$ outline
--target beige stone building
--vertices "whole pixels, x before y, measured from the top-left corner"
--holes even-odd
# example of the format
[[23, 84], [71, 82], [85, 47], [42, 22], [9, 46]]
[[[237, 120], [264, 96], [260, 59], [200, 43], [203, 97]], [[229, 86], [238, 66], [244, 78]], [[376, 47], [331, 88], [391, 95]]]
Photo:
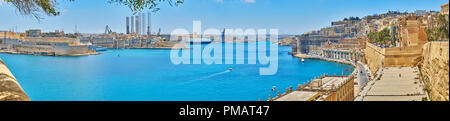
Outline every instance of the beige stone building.
[[425, 31], [426, 29], [426, 24], [423, 23], [423, 17], [419, 16], [410, 15], [405, 17], [399, 18], [397, 24], [395, 25], [398, 29], [398, 31], [396, 31], [396, 38], [398, 38], [400, 43], [400, 47], [404, 47], [421, 46], [427, 42], [427, 36]]
[[449, 13], [449, 3], [447, 3], [441, 6], [441, 11], [440, 12], [441, 14], [445, 14], [448, 15]]
[[354, 77], [352, 76], [349, 77], [337, 76], [324, 75], [311, 81], [303, 85], [299, 85], [296, 91], [292, 90], [292, 87], [287, 89], [286, 94], [280, 94], [273, 99], [269, 99], [269, 101], [311, 101], [353, 101], [354, 97]]

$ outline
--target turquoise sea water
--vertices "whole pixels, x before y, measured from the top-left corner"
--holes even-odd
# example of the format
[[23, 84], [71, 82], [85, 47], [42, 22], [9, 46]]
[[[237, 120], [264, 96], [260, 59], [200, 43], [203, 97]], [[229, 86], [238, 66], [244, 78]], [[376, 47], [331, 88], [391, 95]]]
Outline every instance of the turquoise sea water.
[[[300, 83], [325, 73], [341, 75], [343, 73], [347, 75], [352, 71], [345, 72], [345, 69], [353, 70], [352, 66], [318, 60], [308, 59], [304, 62], [289, 55], [288, 54], [292, 48], [279, 46], [279, 59], [278, 74], [267, 76], [259, 76], [259, 67], [267, 67], [264, 65], [236, 64], [228, 65], [175, 65], [170, 62], [170, 50], [130, 49], [111, 49], [100, 55], [85, 56], [79, 57], [60, 57], [24, 55], [0, 54], [0, 56], [20, 83], [22, 87], [32, 100], [37, 101], [256, 101], [259, 99], [266, 100], [270, 94], [275, 95], [277, 93], [271, 91], [272, 86], [276, 86], [278, 91], [284, 92], [290, 86], [296, 87]], [[231, 71], [227, 70], [230, 68], [234, 69]]]

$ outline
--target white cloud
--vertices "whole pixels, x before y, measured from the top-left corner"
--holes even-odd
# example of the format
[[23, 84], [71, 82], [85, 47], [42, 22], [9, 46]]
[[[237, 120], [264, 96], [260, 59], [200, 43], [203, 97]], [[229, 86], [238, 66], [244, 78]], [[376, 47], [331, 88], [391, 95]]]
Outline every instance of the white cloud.
[[255, 0], [241, 0], [242, 2], [247, 3], [255, 3], [257, 1]]

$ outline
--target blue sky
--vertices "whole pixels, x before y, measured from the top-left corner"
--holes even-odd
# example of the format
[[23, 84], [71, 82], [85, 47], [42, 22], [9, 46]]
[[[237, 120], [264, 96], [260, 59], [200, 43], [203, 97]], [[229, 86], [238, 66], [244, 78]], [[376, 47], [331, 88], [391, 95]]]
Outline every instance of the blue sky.
[[[363, 17], [363, 16], [387, 12], [389, 10], [409, 11], [422, 10], [429, 10], [440, 11], [440, 5], [448, 2], [448, 0], [185, 0], [185, 4], [178, 7], [171, 7], [165, 3], [160, 5], [161, 10], [156, 13], [152, 16], [152, 31], [155, 32], [161, 27], [163, 33], [170, 33], [173, 29], [182, 28], [192, 31], [192, 20], [201, 20], [203, 31], [207, 28], [215, 28], [217, 29], [230, 28], [234, 29], [239, 28], [246, 29], [250, 28], [257, 29], [279, 29], [281, 34], [299, 34], [324, 27], [329, 26], [331, 21], [341, 20], [346, 17], [353, 16]], [[37, 28], [42, 29], [44, 32], [58, 30], [63, 30], [67, 33], [72, 33], [75, 29], [75, 24], [81, 33], [103, 33], [106, 25], [116, 32], [125, 32], [125, 17], [133, 14], [126, 6], [107, 3], [107, 0], [75, 0], [75, 2], [68, 2], [63, 0], [59, 0], [60, 5], [58, 7], [62, 12], [61, 16], [53, 17], [46, 17], [40, 22], [29, 16], [20, 15], [13, 6], [3, 2], [0, 3], [0, 30], [6, 30], [16, 25], [20, 32], [26, 29]]]

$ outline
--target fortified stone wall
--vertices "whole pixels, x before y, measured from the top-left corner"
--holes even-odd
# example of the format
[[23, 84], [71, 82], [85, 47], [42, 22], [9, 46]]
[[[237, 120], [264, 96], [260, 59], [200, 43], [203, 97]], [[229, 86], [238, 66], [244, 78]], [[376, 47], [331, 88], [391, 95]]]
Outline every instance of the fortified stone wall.
[[403, 47], [401, 48], [381, 48], [370, 43], [366, 43], [366, 52], [365, 57], [366, 55], [366, 61], [369, 66], [370, 70], [373, 75], [379, 68], [386, 67], [410, 67], [415, 66], [421, 61], [422, 53], [422, 46]]
[[55, 55], [62, 56], [67, 55], [71, 55], [84, 54], [88, 53], [88, 46], [86, 45], [68, 45], [64, 46], [55, 46]]
[[16, 79], [7, 67], [4, 62], [0, 59], [0, 101], [30, 101], [29, 97], [28, 97], [20, 86]]
[[384, 67], [409, 67], [416, 66], [421, 59], [422, 55], [422, 46], [412, 46], [414, 47], [398, 48], [385, 48], [385, 56]]
[[431, 100], [436, 101], [449, 101], [449, 42], [428, 42], [423, 47], [423, 60], [420, 65], [420, 69], [426, 88], [429, 93]]
[[379, 68], [383, 67], [384, 55], [384, 49], [379, 48], [372, 44], [368, 43], [366, 43], [365, 56], [367, 64], [368, 65], [370, 70], [372, 73], [373, 75]]

